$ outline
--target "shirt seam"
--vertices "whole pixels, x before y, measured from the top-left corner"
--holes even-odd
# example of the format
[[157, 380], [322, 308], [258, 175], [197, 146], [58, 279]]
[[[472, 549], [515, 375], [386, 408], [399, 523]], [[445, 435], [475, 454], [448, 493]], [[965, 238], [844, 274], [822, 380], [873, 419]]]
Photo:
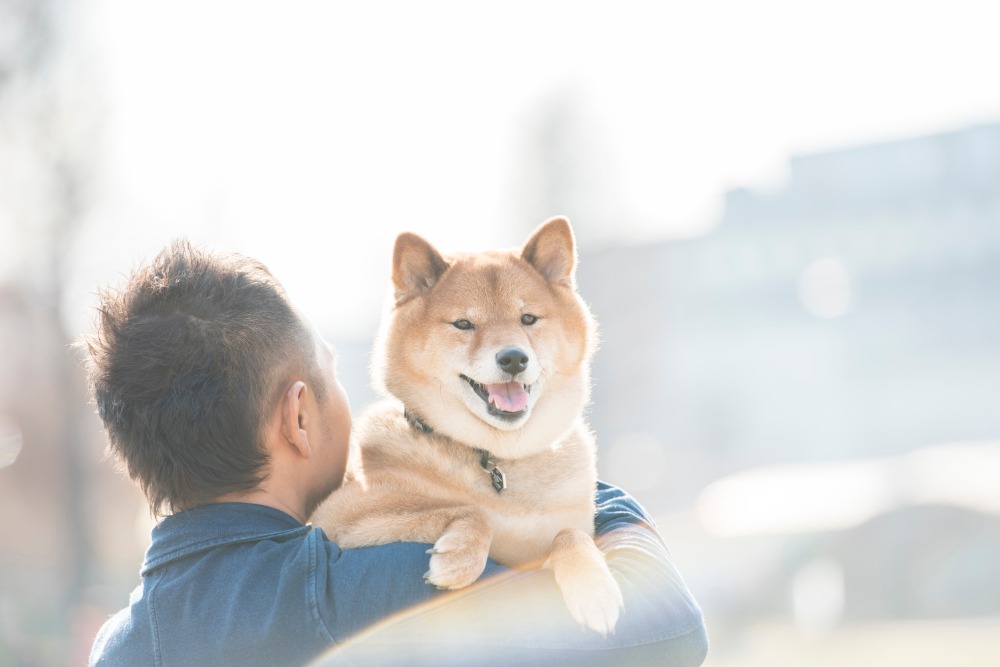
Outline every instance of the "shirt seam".
[[154, 660], [155, 667], [162, 667], [163, 662], [160, 648], [159, 631], [156, 616], [154, 595], [157, 587], [162, 579], [158, 577], [151, 585], [147, 593], [148, 599], [149, 620], [151, 631], [151, 638]]
[[313, 532], [306, 539], [312, 542], [313, 548], [308, 550], [309, 554], [308, 575], [308, 598], [310, 609], [317, 627], [320, 631], [321, 638], [326, 642], [333, 644], [337, 642], [332, 631], [326, 623], [326, 619], [319, 609], [319, 579], [317, 575], [318, 569], [318, 551], [324, 548], [323, 541], [317, 538], [317, 533]]

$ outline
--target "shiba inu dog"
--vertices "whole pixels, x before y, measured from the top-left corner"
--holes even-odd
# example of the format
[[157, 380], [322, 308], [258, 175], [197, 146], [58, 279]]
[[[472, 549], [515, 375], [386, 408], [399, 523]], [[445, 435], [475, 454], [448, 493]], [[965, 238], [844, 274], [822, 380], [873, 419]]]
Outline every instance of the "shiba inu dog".
[[319, 507], [312, 520], [344, 548], [404, 541], [433, 543], [427, 580], [435, 586], [452, 589], [471, 585], [483, 571], [488, 555], [507, 567], [550, 566], [570, 612], [580, 623], [604, 635], [614, 630], [622, 604], [622, 593], [593, 541], [596, 473], [595, 444], [581, 414], [590, 395], [589, 363], [596, 346], [596, 323], [575, 288], [576, 248], [569, 221], [555, 217], [540, 226], [519, 251], [442, 255], [422, 237], [405, 232], [396, 239], [392, 270], [394, 303], [380, 330], [375, 373], [389, 399], [370, 408], [356, 420], [349, 470], [344, 484]]

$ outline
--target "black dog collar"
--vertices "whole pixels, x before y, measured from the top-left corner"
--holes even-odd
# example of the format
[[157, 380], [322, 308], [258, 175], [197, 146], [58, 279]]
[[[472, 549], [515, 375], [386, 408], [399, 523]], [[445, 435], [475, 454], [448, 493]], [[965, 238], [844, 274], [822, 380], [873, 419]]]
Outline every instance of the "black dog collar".
[[[491, 453], [486, 450], [476, 449], [476, 453], [480, 455], [480, 464], [483, 470], [489, 476], [491, 484], [497, 493], [500, 494], [507, 488], [507, 482], [505, 474], [496, 464], [495, 460]], [[404, 409], [404, 417], [412, 427], [416, 430], [426, 434], [430, 434], [434, 431], [424, 420], [414, 413]]]

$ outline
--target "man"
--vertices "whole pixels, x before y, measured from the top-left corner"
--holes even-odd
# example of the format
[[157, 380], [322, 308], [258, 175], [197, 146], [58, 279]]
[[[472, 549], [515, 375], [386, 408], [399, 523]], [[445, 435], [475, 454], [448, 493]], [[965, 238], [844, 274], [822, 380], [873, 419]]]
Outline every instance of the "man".
[[[106, 622], [92, 647], [91, 664], [295, 665], [308, 662], [332, 647], [329, 664], [447, 664], [486, 664], [513, 659], [540, 664], [663, 664], [698, 665], [708, 650], [701, 615], [641, 508], [620, 489], [598, 485], [597, 539], [624, 591], [626, 610], [614, 637], [606, 639], [574, 627], [547, 572], [511, 573], [490, 561], [481, 581], [467, 591], [445, 597], [422, 580], [428, 565], [427, 545], [400, 543], [344, 551], [305, 522], [320, 501], [342, 483], [349, 448], [350, 416], [348, 400], [335, 375], [336, 354], [294, 309], [279, 283], [261, 263], [242, 256], [213, 254], [177, 241], [131, 275], [121, 289], [102, 291], [95, 332], [86, 339], [94, 398], [109, 436], [109, 447], [144, 492], [155, 515], [165, 517], [157, 524], [130, 605]], [[402, 611], [393, 621], [361, 635], [357, 633]]]

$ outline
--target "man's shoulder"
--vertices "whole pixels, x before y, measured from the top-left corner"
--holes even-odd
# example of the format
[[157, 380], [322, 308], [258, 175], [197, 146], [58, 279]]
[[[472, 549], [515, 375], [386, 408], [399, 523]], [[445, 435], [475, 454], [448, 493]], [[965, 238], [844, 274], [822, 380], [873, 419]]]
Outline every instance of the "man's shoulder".
[[[421, 578], [428, 566], [427, 545], [404, 542], [344, 551], [327, 539], [322, 530], [314, 527], [296, 535], [260, 536], [254, 539], [227, 540], [176, 558], [166, 558], [144, 567], [142, 581], [127, 606], [104, 624], [93, 646], [91, 664], [144, 664], [155, 661], [155, 655], [182, 657], [207, 664], [259, 664], [272, 657], [277, 665], [303, 661], [389, 615], [429, 599], [438, 593]], [[219, 650], [222, 645], [223, 656], [205, 653]]]
[[132, 596], [133, 604], [112, 615], [101, 627], [93, 643], [89, 660], [90, 665], [96, 666], [104, 665], [141, 664], [149, 661], [152, 649], [152, 643], [148, 633], [148, 626], [136, 622], [134, 616], [137, 611], [135, 600], [141, 597], [141, 583]]

